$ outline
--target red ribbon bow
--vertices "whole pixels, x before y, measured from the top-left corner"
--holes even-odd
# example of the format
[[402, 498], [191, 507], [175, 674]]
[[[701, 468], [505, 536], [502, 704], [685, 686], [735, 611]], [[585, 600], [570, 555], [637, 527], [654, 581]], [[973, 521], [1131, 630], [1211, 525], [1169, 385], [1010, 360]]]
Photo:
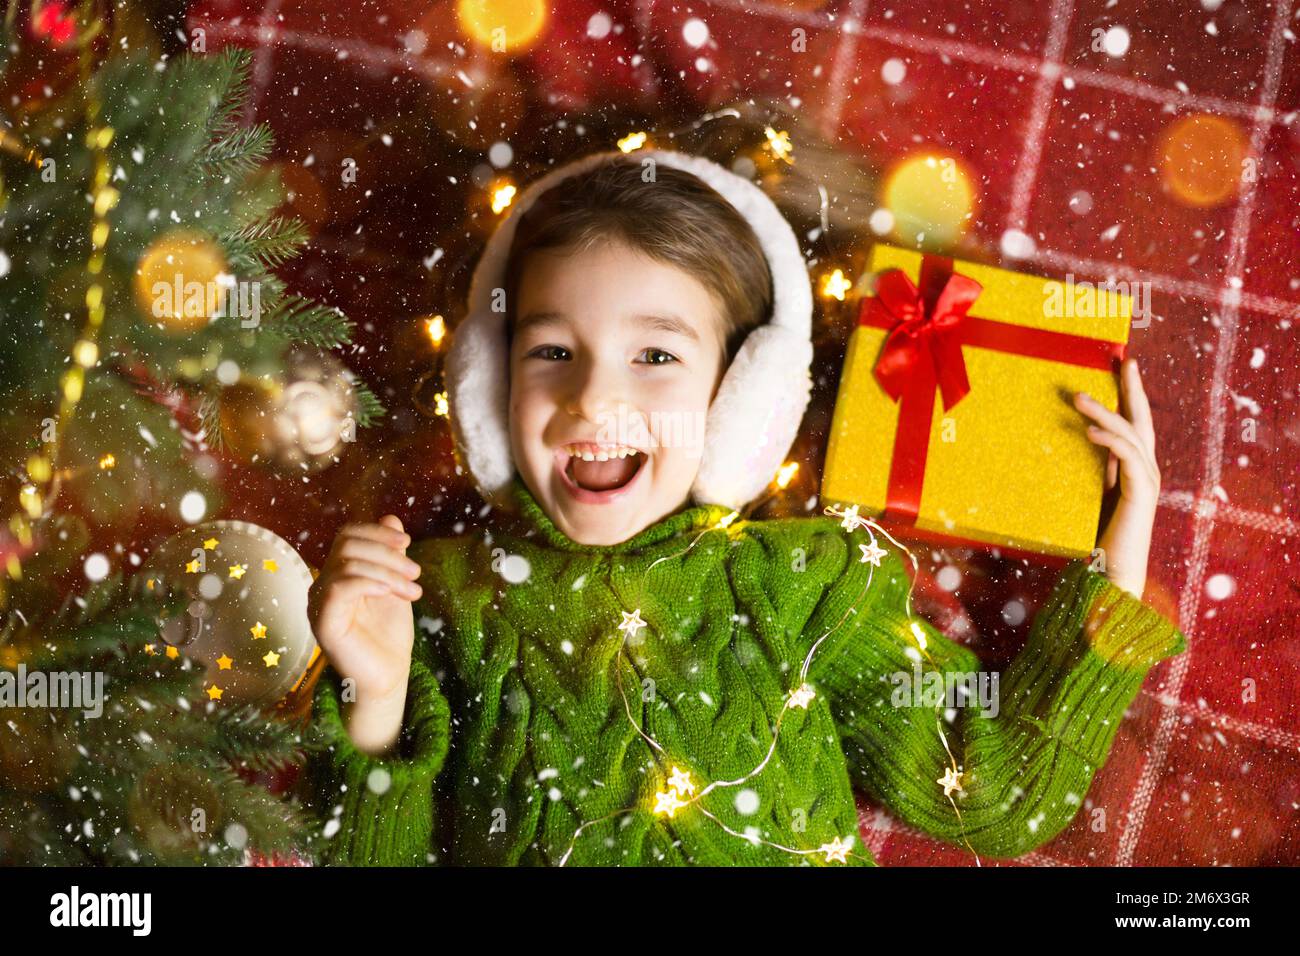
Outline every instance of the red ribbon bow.
[[917, 376], [937, 382], [947, 412], [971, 391], [962, 350], [961, 326], [967, 318], [968, 311], [983, 290], [979, 282], [953, 272], [951, 260], [927, 255], [922, 260], [919, 289], [902, 270], [891, 270], [878, 277], [876, 296], [863, 301], [860, 322], [890, 329], [874, 370], [875, 377], [885, 392], [896, 402], [900, 401], [909, 384], [917, 385]]

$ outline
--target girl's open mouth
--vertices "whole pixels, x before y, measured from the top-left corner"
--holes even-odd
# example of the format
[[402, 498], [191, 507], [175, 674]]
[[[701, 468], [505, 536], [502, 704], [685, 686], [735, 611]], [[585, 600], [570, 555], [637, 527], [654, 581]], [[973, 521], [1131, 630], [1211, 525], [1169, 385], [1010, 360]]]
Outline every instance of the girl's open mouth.
[[629, 446], [598, 446], [593, 443], [571, 443], [558, 447], [555, 457], [557, 470], [566, 489], [577, 501], [585, 503], [607, 503], [622, 497], [634, 485], [644, 469], [647, 454]]

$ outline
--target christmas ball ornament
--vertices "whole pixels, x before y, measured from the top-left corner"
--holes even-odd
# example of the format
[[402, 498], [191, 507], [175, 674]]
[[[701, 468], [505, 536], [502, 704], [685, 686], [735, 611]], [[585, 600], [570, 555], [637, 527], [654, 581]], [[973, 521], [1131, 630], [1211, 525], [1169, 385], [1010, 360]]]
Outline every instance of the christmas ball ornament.
[[286, 355], [284, 377], [253, 379], [238, 383], [222, 391], [220, 414], [223, 440], [239, 458], [250, 463], [262, 462], [281, 469], [314, 472], [337, 462], [346, 444], [355, 439], [357, 404], [353, 374], [334, 356], [316, 349], [295, 347]]
[[150, 586], [171, 594], [183, 592], [188, 600], [180, 612], [159, 618], [159, 642], [146, 648], [146, 652], [171, 657], [183, 656], [206, 667], [202, 688], [204, 699], [224, 705], [273, 705], [289, 694], [309, 667], [318, 649], [306, 612], [312, 575], [306, 563], [286, 541], [267, 529], [243, 521], [216, 520], [185, 529], [162, 544], [144, 568]]
[[168, 232], [154, 241], [140, 258], [134, 279], [134, 291], [139, 308], [168, 331], [184, 332], [201, 328], [222, 311], [228, 285], [227, 264], [221, 249], [211, 238], [198, 231], [179, 229]]

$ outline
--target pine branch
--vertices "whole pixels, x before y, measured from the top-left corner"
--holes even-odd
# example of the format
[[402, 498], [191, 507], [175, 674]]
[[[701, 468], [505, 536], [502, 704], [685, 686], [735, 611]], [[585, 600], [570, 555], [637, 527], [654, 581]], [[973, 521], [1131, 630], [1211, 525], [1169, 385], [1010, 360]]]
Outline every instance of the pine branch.
[[214, 56], [196, 57], [187, 55], [182, 61], [182, 78], [188, 78], [188, 73], [205, 70], [210, 74], [209, 82], [215, 102], [215, 107], [207, 122], [210, 138], [215, 140], [238, 124], [237, 116], [247, 107], [249, 92], [249, 73], [252, 56], [250, 50], [234, 47], [226, 47]]
[[200, 402], [199, 411], [203, 439], [210, 449], [217, 451], [224, 449], [224, 440], [220, 414], [221, 408], [219, 396], [211, 393], [205, 393]]
[[246, 828], [249, 846], [267, 854], [302, 849], [306, 846], [308, 828], [314, 825], [315, 821], [296, 800], [279, 798], [260, 786], [250, 785], [231, 770], [219, 769], [210, 773], [219, 784], [228, 809], [225, 816], [229, 822], [237, 822]]
[[351, 342], [351, 324], [339, 309], [322, 305], [291, 293], [277, 302], [263, 324], [264, 331], [286, 340], [302, 342], [324, 348], [332, 348]]
[[356, 422], [359, 427], [370, 427], [376, 420], [384, 415], [386, 411], [385, 407], [378, 398], [364, 382], [357, 380], [352, 383], [352, 388], [357, 403]]
[[257, 707], [222, 709], [205, 716], [202, 725], [212, 739], [188, 740], [183, 732], [171, 736], [170, 741], [176, 743], [180, 753], [197, 762], [213, 767], [242, 766], [258, 772], [277, 772], [298, 761], [303, 755], [304, 750], [299, 732], [291, 724], [268, 718]]
[[221, 237], [221, 243], [232, 263], [251, 269], [257, 266], [267, 270], [274, 269], [297, 256], [309, 237], [303, 224], [298, 219], [276, 216], [272, 218], [257, 220], [233, 233], [229, 233]]
[[273, 138], [269, 128], [262, 123], [251, 127], [231, 129], [205, 149], [198, 161], [208, 175], [221, 178], [241, 179], [263, 165], [269, 157], [273, 144]]

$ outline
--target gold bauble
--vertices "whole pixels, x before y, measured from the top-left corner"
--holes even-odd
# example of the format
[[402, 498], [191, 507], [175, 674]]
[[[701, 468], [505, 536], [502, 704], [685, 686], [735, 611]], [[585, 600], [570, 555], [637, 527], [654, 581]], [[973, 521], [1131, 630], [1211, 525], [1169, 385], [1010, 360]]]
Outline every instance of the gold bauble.
[[134, 287], [137, 303], [144, 313], [167, 330], [181, 332], [202, 328], [219, 312], [223, 298], [223, 287], [220, 277], [226, 274], [227, 264], [221, 249], [209, 236], [195, 230], [175, 229], [158, 238], [147, 248], [137, 264]]

